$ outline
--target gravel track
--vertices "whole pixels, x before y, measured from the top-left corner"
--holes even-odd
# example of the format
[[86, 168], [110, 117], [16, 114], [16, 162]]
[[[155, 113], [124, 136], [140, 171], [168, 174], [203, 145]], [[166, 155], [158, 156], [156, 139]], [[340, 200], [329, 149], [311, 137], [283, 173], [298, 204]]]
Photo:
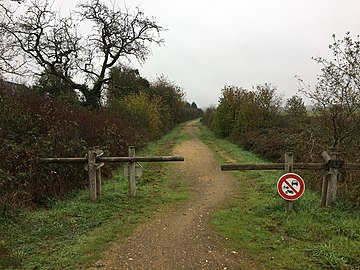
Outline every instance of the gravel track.
[[193, 192], [192, 199], [182, 204], [169, 209], [159, 209], [159, 213], [148, 223], [139, 227], [134, 234], [120, 242], [113, 245], [102, 260], [98, 261], [93, 269], [164, 269], [168, 270], [183, 269], [259, 269], [255, 263], [249, 260], [243, 252], [230, 250], [225, 247], [225, 240], [217, 235], [209, 226], [211, 215], [237, 188], [236, 182], [230, 174], [221, 171], [211, 150], [194, 135], [194, 131], [197, 127], [197, 122], [189, 122], [183, 130], [192, 137], [174, 148], [174, 154], [184, 156], [186, 161], [174, 164], [174, 172], [178, 172], [190, 182], [190, 187]]

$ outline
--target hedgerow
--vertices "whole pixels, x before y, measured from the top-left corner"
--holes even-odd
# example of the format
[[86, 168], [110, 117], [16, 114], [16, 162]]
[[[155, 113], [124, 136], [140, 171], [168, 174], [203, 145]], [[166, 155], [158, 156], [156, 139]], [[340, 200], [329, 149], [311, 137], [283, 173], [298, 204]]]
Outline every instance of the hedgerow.
[[[88, 147], [97, 146], [104, 150], [105, 155], [116, 156], [127, 156], [128, 146], [133, 145], [139, 150], [150, 141], [158, 138], [179, 123], [199, 117], [202, 112], [194, 103], [190, 105], [183, 99], [184, 95], [180, 88], [163, 79], [145, 91], [132, 91], [118, 98], [108, 96], [107, 105], [94, 112], [80, 106], [75, 94], [69, 99], [64, 99], [62, 94], [57, 92], [63, 85], [56, 81], [39, 91], [39, 85], [35, 85], [32, 89], [19, 85], [4, 82], [0, 80], [0, 152], [3, 156], [0, 160], [0, 204], [5, 210], [9, 207], [29, 205], [31, 206], [46, 205], [55, 198], [66, 196], [76, 190], [87, 186], [86, 175], [84, 171], [84, 164], [47, 164], [39, 162], [40, 157], [83, 157]], [[112, 168], [107, 164], [104, 171], [105, 175], [110, 175]]]
[[[321, 152], [327, 150], [332, 144], [332, 140], [327, 131], [322, 124], [322, 118], [314, 112], [307, 112], [303, 103], [298, 104], [293, 102], [292, 106], [281, 107], [274, 90], [265, 86], [265, 92], [249, 91], [233, 86], [225, 86], [217, 108], [213, 107], [206, 110], [202, 121], [221, 138], [227, 138], [244, 149], [255, 153], [272, 162], [284, 162], [284, 152], [294, 152], [295, 162], [324, 162], [321, 156]], [[338, 181], [338, 194], [354, 205], [360, 206], [360, 194], [359, 173], [355, 171], [341, 171], [343, 177]], [[344, 140], [340, 152], [341, 158], [346, 162], [360, 163], [359, 146], [360, 130], [356, 136]], [[307, 179], [307, 186], [319, 191], [321, 190], [323, 172], [309, 171], [302, 171], [303, 176]], [[267, 96], [269, 99], [261, 99], [258, 95]], [[299, 97], [293, 97], [292, 102]]]
[[0, 150], [2, 157], [0, 161], [0, 204], [6, 206], [45, 204], [51, 199], [64, 196], [79, 188], [83, 188], [87, 183], [84, 171], [84, 164], [45, 164], [39, 162], [39, 157], [83, 157], [88, 146], [100, 146], [109, 155], [123, 156], [127, 154], [127, 148], [130, 144], [141, 148], [148, 140], [142, 130], [137, 130], [131, 125], [132, 121], [126, 114], [121, 117], [105, 110], [96, 111], [89, 111], [80, 107], [73, 107], [62, 102], [54, 100], [44, 96], [36, 96], [32, 90], [25, 88], [14, 89], [3, 84], [0, 88]]

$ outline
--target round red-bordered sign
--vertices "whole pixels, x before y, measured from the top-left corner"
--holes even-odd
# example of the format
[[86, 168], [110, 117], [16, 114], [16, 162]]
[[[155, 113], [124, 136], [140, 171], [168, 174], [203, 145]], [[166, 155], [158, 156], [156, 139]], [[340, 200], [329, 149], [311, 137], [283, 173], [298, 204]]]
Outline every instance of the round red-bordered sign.
[[305, 188], [305, 184], [303, 179], [298, 175], [294, 173], [286, 173], [279, 178], [277, 185], [277, 189], [280, 196], [286, 200], [292, 201], [297, 199], [303, 195]]

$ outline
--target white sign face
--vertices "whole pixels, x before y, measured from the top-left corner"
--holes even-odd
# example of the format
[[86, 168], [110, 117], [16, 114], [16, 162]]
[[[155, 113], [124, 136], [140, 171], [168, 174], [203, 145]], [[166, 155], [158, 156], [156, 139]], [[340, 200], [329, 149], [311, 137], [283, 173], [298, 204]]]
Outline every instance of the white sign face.
[[294, 195], [300, 191], [299, 181], [294, 178], [288, 178], [287, 181], [283, 182], [282, 187], [282, 189], [283, 193], [288, 194], [290, 196], [296, 196]]
[[277, 184], [277, 188], [279, 195], [285, 199], [286, 200], [295, 200], [299, 198], [304, 192], [305, 188], [305, 184], [303, 180], [299, 175], [292, 173], [287, 173], [280, 177]]

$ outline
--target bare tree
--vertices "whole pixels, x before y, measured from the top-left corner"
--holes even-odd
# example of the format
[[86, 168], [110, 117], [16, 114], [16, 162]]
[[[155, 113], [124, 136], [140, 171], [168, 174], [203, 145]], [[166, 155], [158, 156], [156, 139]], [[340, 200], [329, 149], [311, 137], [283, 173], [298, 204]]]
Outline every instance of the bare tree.
[[13, 49], [13, 43], [9, 40], [7, 40], [6, 36], [6, 32], [4, 28], [5, 24], [9, 17], [13, 15], [14, 11], [10, 4], [15, 2], [19, 4], [22, 3], [22, 0], [10, 0], [10, 2], [6, 3], [2, 0], [0, 0], [0, 72], [9, 71], [7, 72], [16, 73], [17, 68], [22, 66], [23, 63], [19, 63], [14, 61], [18, 55], [18, 51]]
[[343, 39], [339, 41], [333, 34], [333, 42], [329, 47], [333, 54], [334, 59], [328, 60], [321, 57], [312, 58], [318, 63], [322, 65], [321, 73], [318, 77], [318, 81], [313, 91], [309, 86], [304, 85], [301, 79], [300, 80], [303, 86], [301, 90], [314, 101], [316, 110], [319, 115], [320, 123], [323, 129], [326, 133], [331, 135], [333, 142], [333, 147], [338, 147], [342, 141], [353, 136], [356, 132], [360, 130], [360, 116], [359, 112], [360, 106], [360, 41], [358, 35], [355, 40], [350, 36], [350, 32], [347, 32]]
[[[0, 0], [0, 10], [2, 10], [2, 12], [6, 12], [10, 10], [9, 7], [10, 6], [3, 3], [4, 1], [5, 0]], [[19, 4], [23, 3], [25, 1], [23, 0], [8, 0], [11, 2], [15, 2]]]
[[[8, 43], [12, 45], [11, 49], [20, 51], [26, 63], [22, 68], [22, 72], [31, 72], [38, 75], [45, 71], [60, 78], [74, 89], [80, 91], [84, 98], [85, 105], [93, 109], [99, 108], [104, 86], [109, 80], [108, 70], [118, 63], [122, 57], [134, 57], [140, 62], [144, 61], [149, 53], [149, 45], [153, 43], [160, 44], [164, 41], [160, 38], [160, 33], [164, 29], [157, 25], [154, 20], [148, 18], [138, 9], [133, 15], [128, 10], [122, 11], [114, 7], [109, 7], [98, 0], [93, 0], [87, 3], [77, 5], [76, 12], [66, 17], [60, 16], [59, 12], [52, 10], [50, 3], [46, 0], [35, 0], [29, 4], [26, 15], [20, 16], [9, 15], [1, 25], [1, 29], [7, 36]], [[92, 27], [92, 32], [83, 38], [79, 33], [79, 25], [84, 22]], [[40, 70], [35, 68], [40, 66]]]

